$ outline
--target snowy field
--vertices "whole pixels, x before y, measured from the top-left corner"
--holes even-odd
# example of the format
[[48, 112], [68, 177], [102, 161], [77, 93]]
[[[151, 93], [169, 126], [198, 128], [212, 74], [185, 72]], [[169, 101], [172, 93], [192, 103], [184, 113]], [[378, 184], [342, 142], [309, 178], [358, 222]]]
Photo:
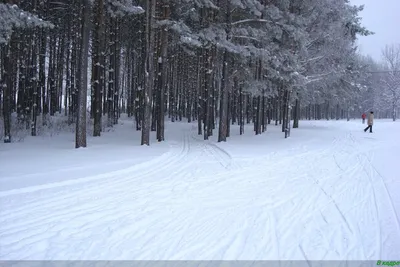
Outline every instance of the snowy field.
[[125, 121], [112, 132], [104, 133], [100, 139], [89, 138], [87, 149], [74, 150], [74, 134], [64, 134], [53, 137], [29, 137], [22, 143], [0, 144], [0, 260], [40, 259], [69, 260], [131, 259], [142, 260], [270, 260], [274, 259], [343, 260], [400, 260], [400, 123], [376, 119], [373, 134], [363, 132], [364, 125], [359, 121], [301, 121], [300, 129], [293, 129], [291, 138], [284, 139], [279, 127], [269, 124], [267, 132], [260, 136], [254, 136], [250, 125], [243, 136], [239, 136], [237, 126], [232, 127], [232, 136], [227, 143], [206, 142], [196, 135], [195, 124], [177, 123], [167, 125], [167, 142], [146, 147], [138, 146], [140, 133], [135, 132], [132, 122]]

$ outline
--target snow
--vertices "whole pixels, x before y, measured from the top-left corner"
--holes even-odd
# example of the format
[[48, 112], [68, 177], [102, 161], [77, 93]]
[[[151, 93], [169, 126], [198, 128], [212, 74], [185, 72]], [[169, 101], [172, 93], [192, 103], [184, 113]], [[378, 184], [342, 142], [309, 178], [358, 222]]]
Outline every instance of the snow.
[[216, 143], [216, 135], [209, 142], [196, 135], [196, 124], [178, 123], [167, 123], [166, 143], [153, 143], [150, 147], [138, 146], [140, 133], [135, 131], [132, 122], [125, 121], [112, 132], [104, 133], [101, 138], [88, 138], [88, 148], [74, 150], [73, 133], [56, 136], [28, 138], [22, 143], [0, 144], [0, 260], [237, 260], [395, 260], [399, 258], [400, 244], [400, 212], [399, 139], [400, 123], [387, 120], [375, 120], [373, 134], [363, 132], [361, 121], [300, 121], [300, 129], [293, 129], [290, 138], [284, 139], [280, 126], [268, 125], [267, 133], [254, 137], [251, 126], [245, 127], [245, 135], [240, 136], [238, 126], [232, 126], [232, 135], [227, 143]]

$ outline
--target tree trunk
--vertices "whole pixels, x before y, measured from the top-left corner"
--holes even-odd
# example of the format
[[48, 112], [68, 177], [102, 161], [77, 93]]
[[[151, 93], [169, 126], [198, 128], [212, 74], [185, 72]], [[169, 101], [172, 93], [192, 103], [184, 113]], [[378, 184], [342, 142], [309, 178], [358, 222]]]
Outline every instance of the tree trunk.
[[38, 83], [36, 78], [37, 74], [37, 63], [38, 47], [36, 37], [37, 36], [36, 31], [33, 36], [32, 47], [32, 55], [31, 70], [32, 96], [31, 118], [31, 134], [32, 136], [36, 136], [36, 132], [38, 108], [37, 101], [38, 103]]
[[3, 64], [2, 68], [3, 74], [2, 72], [3, 83], [2, 81], [3, 93], [3, 109], [4, 131], [4, 143], [11, 143], [11, 101], [12, 83], [10, 69], [11, 66], [10, 61], [10, 52], [6, 45], [2, 45], [1, 50], [2, 48], [1, 54], [3, 58], [2, 60]]
[[300, 102], [299, 97], [297, 94], [297, 98], [295, 102], [294, 117], [293, 128], [299, 128], [300, 112]]
[[93, 111], [94, 123], [93, 136], [101, 136], [102, 120], [102, 95], [104, 82], [103, 71], [104, 66], [105, 62], [104, 57], [104, 35], [103, 37], [104, 29], [104, 0], [97, 0], [97, 13], [95, 33], [93, 43], [94, 41], [93, 66], [93, 82], [94, 92], [93, 96], [94, 98], [92, 102], [93, 104]]
[[[161, 27], [161, 66], [160, 65], [161, 76], [159, 82], [159, 89], [158, 104], [159, 112], [158, 110], [157, 131], [157, 140], [160, 142], [165, 140], [165, 111], [164, 106], [165, 98], [165, 94], [167, 87], [167, 71], [168, 63], [167, 59], [168, 47], [168, 29], [165, 25], [165, 27]], [[169, 5], [168, 0], [164, 0], [163, 5], [163, 11], [164, 19], [168, 19], [170, 10], [169, 11], [170, 6]]]
[[81, 43], [80, 60], [81, 68], [80, 87], [78, 92], [79, 96], [78, 101], [79, 105], [77, 111], [76, 134], [76, 140], [75, 147], [78, 148], [87, 146], [86, 137], [86, 123], [87, 89], [87, 84], [88, 80], [87, 73], [88, 64], [89, 48], [90, 26], [90, 21], [91, 7], [90, 0], [83, 0], [83, 9], [82, 36]]
[[150, 136], [151, 116], [152, 96], [153, 92], [154, 80], [154, 56], [155, 42], [154, 23], [155, 16], [156, 0], [147, 0], [147, 11], [146, 15], [147, 19], [146, 24], [146, 49], [145, 74], [144, 102], [144, 112], [143, 117], [141, 141], [141, 145], [150, 145]]
[[290, 128], [291, 116], [291, 100], [290, 102], [291, 92], [288, 90], [286, 90], [286, 99], [285, 110], [286, 108], [285, 115], [286, 113], [285, 122], [285, 138], [290, 137], [290, 133], [291, 127]]
[[228, 80], [228, 70], [227, 53], [226, 49], [224, 49], [223, 56], [223, 63], [222, 61], [223, 66], [222, 71], [221, 88], [220, 109], [220, 120], [219, 127], [218, 142], [226, 142], [227, 134], [228, 112], [228, 84], [227, 86]]
[[243, 135], [244, 133], [244, 97], [242, 89], [243, 86], [241, 85], [239, 85], [239, 99], [240, 97], [239, 103], [239, 107], [240, 111], [239, 115], [240, 131], [240, 135]]

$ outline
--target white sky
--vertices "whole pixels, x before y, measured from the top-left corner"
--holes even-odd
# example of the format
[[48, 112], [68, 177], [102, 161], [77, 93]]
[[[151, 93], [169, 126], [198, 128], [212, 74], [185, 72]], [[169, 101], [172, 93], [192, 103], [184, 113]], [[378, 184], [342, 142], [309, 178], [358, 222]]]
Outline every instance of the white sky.
[[356, 5], [365, 5], [364, 9], [359, 15], [363, 18], [362, 24], [370, 30], [376, 33], [375, 35], [364, 37], [360, 36], [358, 42], [360, 51], [364, 54], [370, 54], [374, 59], [381, 60], [381, 50], [388, 44], [400, 43], [400, 0], [350, 0], [351, 4]]

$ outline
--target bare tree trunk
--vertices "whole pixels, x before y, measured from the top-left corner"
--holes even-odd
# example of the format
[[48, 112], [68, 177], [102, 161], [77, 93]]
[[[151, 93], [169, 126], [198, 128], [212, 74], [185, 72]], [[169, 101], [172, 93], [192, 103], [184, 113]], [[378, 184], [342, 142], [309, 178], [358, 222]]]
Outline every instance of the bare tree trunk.
[[154, 82], [154, 61], [155, 39], [155, 35], [154, 31], [156, 0], [147, 0], [147, 10], [146, 17], [147, 15], [146, 28], [146, 49], [145, 74], [144, 102], [144, 110], [142, 128], [141, 145], [150, 145], [150, 136], [151, 116], [152, 98]]
[[228, 113], [228, 84], [227, 86], [228, 80], [228, 70], [227, 53], [226, 49], [224, 49], [223, 60], [223, 67], [222, 71], [221, 88], [220, 109], [220, 118], [219, 129], [218, 142], [226, 142], [227, 135]]
[[296, 103], [295, 101], [294, 117], [293, 128], [299, 128], [300, 112], [300, 103], [299, 96], [297, 93]]
[[202, 106], [203, 101], [202, 96], [203, 89], [202, 82], [203, 58], [202, 49], [198, 49], [197, 54], [198, 52], [197, 58], [198, 62], [197, 67], [197, 82], [196, 87], [197, 85], [197, 102], [196, 100], [197, 105], [196, 109], [197, 109], [198, 132], [198, 135], [202, 135], [202, 122], [204, 117], [203, 104]]
[[114, 21], [115, 33], [115, 38], [114, 40], [115, 44], [113, 47], [114, 51], [113, 56], [114, 54], [114, 93], [112, 97], [113, 99], [113, 111], [112, 109], [113, 115], [113, 125], [118, 124], [118, 122], [120, 111], [119, 95], [120, 93], [120, 75], [121, 49], [121, 45], [119, 39], [119, 31], [120, 33], [119, 27], [120, 23], [118, 18], [117, 17]]
[[242, 87], [244, 86], [240, 85], [239, 86], [239, 96], [240, 100], [239, 107], [240, 111], [239, 115], [240, 133], [240, 135], [243, 135], [244, 133], [244, 100], [245, 98], [243, 94]]
[[10, 63], [10, 52], [6, 45], [2, 45], [1, 50], [2, 48], [1, 54], [3, 58], [2, 60], [3, 64], [2, 69], [3, 73], [2, 74], [3, 82], [2, 80], [3, 94], [3, 108], [4, 130], [4, 143], [11, 143], [11, 99], [12, 85], [10, 69], [11, 64]]
[[[161, 57], [160, 70], [161, 72], [159, 84], [158, 108], [159, 108], [157, 124], [157, 139], [159, 142], [164, 141], [165, 137], [164, 138], [165, 126], [165, 111], [164, 106], [165, 98], [165, 94], [167, 87], [167, 71], [168, 63], [167, 59], [168, 45], [168, 29], [166, 26], [161, 28]], [[168, 19], [170, 10], [169, 2], [168, 0], [164, 0], [163, 5], [163, 11], [164, 19]]]
[[291, 116], [291, 99], [290, 101], [291, 94], [291, 90], [290, 92], [288, 88], [287, 90], [286, 101], [285, 110], [286, 108], [285, 127], [285, 138], [286, 138], [290, 137], [290, 133], [291, 127], [290, 128]]
[[94, 129], [93, 136], [101, 136], [102, 120], [102, 96], [104, 89], [104, 78], [103, 74], [105, 62], [104, 57], [104, 0], [97, 0], [97, 14], [96, 23], [94, 44], [93, 61], [93, 80], [94, 94], [94, 98], [92, 102], [94, 106], [92, 107], [93, 111], [94, 123]]
[[108, 66], [108, 82], [107, 105], [107, 127], [113, 127], [114, 123], [114, 115], [115, 117], [114, 108], [114, 97], [116, 90], [116, 56], [115, 52], [116, 42], [116, 37], [117, 33], [115, 28], [115, 24], [116, 18], [112, 17], [109, 21], [109, 28], [110, 32], [109, 37], [109, 48], [110, 52]]
[[[229, 108], [228, 110], [229, 100], [228, 83], [230, 79], [229, 78], [228, 55], [228, 51], [224, 47], [223, 51], [222, 70], [221, 88], [220, 107], [220, 120], [219, 127], [218, 142], [226, 142], [228, 134], [228, 124], [229, 126], [228, 117]], [[225, 11], [226, 15], [226, 22], [228, 26], [231, 20], [231, 15], [230, 0], [225, 1], [226, 7]], [[226, 29], [227, 35], [227, 39], [229, 39], [230, 30], [229, 26]]]
[[255, 102], [256, 107], [255, 122], [255, 134], [258, 135], [262, 133], [262, 124], [261, 126], [262, 120], [262, 98], [260, 95], [256, 97], [256, 102]]
[[86, 113], [87, 99], [87, 85], [88, 79], [87, 75], [88, 63], [89, 48], [90, 28], [90, 21], [91, 7], [90, 0], [83, 0], [83, 7], [82, 36], [81, 43], [80, 60], [81, 68], [80, 87], [78, 93], [79, 94], [78, 103], [76, 129], [76, 134], [75, 147], [78, 148], [87, 146], [86, 135], [86, 121], [87, 117]]
[[35, 32], [33, 36], [32, 47], [32, 56], [31, 69], [32, 94], [32, 98], [31, 119], [31, 134], [32, 136], [36, 136], [36, 132], [38, 108], [37, 101], [38, 103], [38, 83], [36, 78], [37, 76], [37, 60], [38, 50], [36, 29]]

